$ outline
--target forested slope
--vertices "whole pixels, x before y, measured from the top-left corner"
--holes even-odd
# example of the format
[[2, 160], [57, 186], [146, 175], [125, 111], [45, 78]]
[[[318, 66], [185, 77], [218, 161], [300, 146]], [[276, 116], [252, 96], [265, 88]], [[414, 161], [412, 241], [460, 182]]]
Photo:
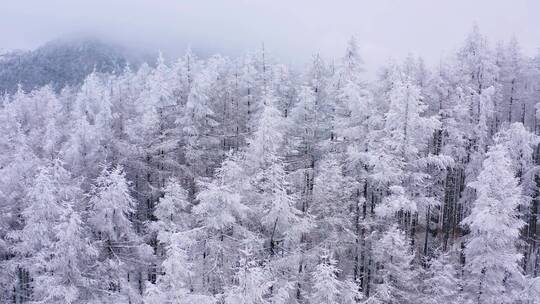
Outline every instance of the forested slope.
[[137, 67], [142, 61], [144, 56], [134, 54], [140, 53], [130, 51], [125, 48], [90, 37], [81, 38], [65, 37], [48, 43], [32, 51], [13, 51], [0, 54], [0, 92], [14, 93], [20, 84], [24, 90], [29, 91], [49, 84], [57, 91], [66, 86], [76, 86], [82, 83], [85, 78], [94, 71], [101, 73], [120, 73], [128, 63]]
[[138, 69], [123, 67], [122, 72], [96, 71], [88, 75], [80, 86], [57, 92], [51, 85], [3, 96], [0, 113], [0, 302], [5, 303], [356, 303], [540, 303], [538, 209], [540, 197], [538, 106], [540, 102], [540, 60], [523, 56], [516, 40], [493, 45], [474, 27], [457, 52], [432, 69], [413, 57], [383, 66], [376, 82], [367, 82], [357, 45], [353, 38], [345, 48], [343, 57], [331, 65], [316, 54], [304, 70], [292, 71], [263, 50], [235, 59], [218, 55], [202, 60], [189, 51], [175, 62], [166, 62], [160, 55], [154, 68], [144, 64]]

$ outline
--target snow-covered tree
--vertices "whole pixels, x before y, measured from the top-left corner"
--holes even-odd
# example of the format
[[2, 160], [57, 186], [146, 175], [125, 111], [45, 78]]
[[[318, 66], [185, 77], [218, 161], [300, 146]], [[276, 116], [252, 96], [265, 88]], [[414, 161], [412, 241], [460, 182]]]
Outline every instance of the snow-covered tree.
[[310, 297], [310, 303], [317, 304], [348, 304], [357, 303], [361, 298], [357, 285], [349, 281], [340, 281], [337, 277], [341, 270], [336, 267], [336, 260], [327, 254], [321, 256], [319, 264], [316, 266], [312, 275], [313, 279], [312, 293]]
[[239, 264], [234, 279], [234, 285], [230, 287], [230, 289], [226, 291], [224, 299], [226, 304], [268, 304], [267, 296], [271, 286], [271, 281], [269, 280], [267, 270], [257, 264], [253, 259], [251, 251], [248, 247], [243, 250], [243, 257], [239, 260]]
[[58, 301], [69, 303], [76, 303], [86, 298], [91, 287], [89, 274], [91, 259], [97, 254], [84, 233], [81, 220], [75, 208], [80, 208], [80, 197], [82, 192], [77, 183], [65, 169], [60, 161], [56, 160], [49, 165], [40, 168], [36, 177], [29, 189], [26, 198], [25, 208], [21, 214], [24, 219], [24, 227], [20, 230], [14, 231], [11, 237], [17, 240], [14, 250], [24, 258], [18, 261], [16, 267], [28, 270], [33, 282], [31, 297], [33, 301], [46, 303]]
[[345, 250], [345, 244], [353, 242], [354, 227], [353, 218], [349, 212], [355, 184], [351, 178], [344, 176], [343, 171], [343, 167], [334, 155], [330, 155], [321, 161], [317, 169], [318, 173], [314, 182], [313, 197], [314, 195], [313, 203], [308, 212], [313, 216], [317, 226], [313, 231], [316, 235], [314, 237], [315, 241], [320, 241], [325, 247], [332, 248], [337, 251]]
[[183, 230], [189, 227], [189, 218], [187, 215], [190, 209], [191, 204], [188, 200], [188, 192], [174, 178], [170, 178], [165, 186], [163, 190], [164, 194], [159, 200], [158, 205], [156, 206], [154, 214], [157, 219], [157, 221], [153, 223], [152, 229], [156, 231], [161, 235], [160, 238], [165, 240], [168, 236], [168, 232], [174, 232]]
[[238, 223], [247, 217], [249, 209], [246, 205], [242, 197], [242, 193], [246, 190], [247, 185], [243, 169], [238, 156], [230, 153], [226, 159], [222, 162], [221, 167], [216, 170], [214, 179], [210, 182], [203, 182], [201, 185], [202, 190], [196, 195], [199, 202], [194, 211], [202, 220], [205, 227], [214, 231], [222, 231], [233, 228]]
[[100, 78], [96, 73], [92, 73], [87, 78], [76, 96], [71, 113], [69, 127], [73, 130], [73, 134], [64, 144], [61, 154], [63, 158], [76, 175], [80, 175], [88, 172], [93, 179], [98, 173], [93, 165], [97, 162], [106, 162], [111, 153], [112, 139], [110, 130], [112, 125], [111, 101], [107, 89]]
[[185, 303], [213, 303], [216, 301], [211, 297], [193, 292], [193, 280], [194, 272], [192, 259], [190, 257], [190, 250], [195, 244], [195, 235], [190, 229], [190, 222], [189, 209], [190, 205], [187, 200], [187, 191], [182, 188], [176, 181], [170, 180], [164, 190], [165, 195], [160, 200], [156, 208], [156, 216], [158, 220], [154, 223], [158, 234], [157, 238], [163, 247], [164, 251], [164, 258], [161, 263], [155, 284], [150, 284], [145, 294], [145, 303], [172, 303], [176, 304]]
[[342, 58], [335, 75], [334, 84], [334, 94], [332, 104], [333, 122], [332, 139], [349, 140], [351, 136], [358, 136], [351, 129], [362, 124], [362, 119], [369, 115], [369, 104], [370, 95], [366, 88], [362, 75], [364, 71], [363, 65], [363, 61], [360, 56], [356, 39], [353, 36], [348, 42], [344, 57]]
[[275, 157], [280, 155], [283, 151], [284, 135], [286, 125], [285, 124], [282, 113], [275, 107], [275, 98], [272, 94], [272, 92], [268, 92], [263, 97], [263, 109], [255, 131], [253, 135], [248, 141], [248, 147], [246, 153], [246, 162], [248, 163], [248, 167], [254, 169], [267, 167], [273, 161]]
[[417, 295], [418, 275], [417, 270], [413, 269], [412, 262], [414, 255], [411, 251], [404, 233], [394, 224], [382, 235], [381, 239], [376, 242], [374, 250], [375, 252], [375, 258], [379, 267], [377, 279], [373, 282], [375, 283], [373, 296], [368, 301], [368, 303], [414, 303]]
[[450, 255], [446, 253], [440, 253], [439, 255], [428, 262], [428, 267], [425, 273], [423, 288], [424, 297], [422, 303], [444, 303], [454, 304], [463, 303], [464, 299], [460, 293], [461, 285], [458, 275], [459, 271], [450, 258]]
[[337, 278], [339, 270], [336, 266], [336, 261], [327, 255], [321, 257], [321, 262], [317, 265], [313, 274], [313, 292], [310, 299], [310, 302], [316, 304], [339, 304], [339, 299], [341, 282]]
[[[136, 233], [130, 218], [133, 213], [135, 203], [131, 195], [130, 185], [121, 167], [108, 168], [104, 166], [99, 175], [91, 192], [91, 197], [89, 202], [90, 212], [89, 222], [95, 235], [95, 246], [99, 249], [100, 275], [101, 283], [104, 289], [110, 291], [106, 295], [119, 301], [137, 301], [140, 293], [134, 288], [135, 274], [140, 271], [141, 266], [145, 266], [145, 260], [149, 253], [148, 247], [142, 244], [142, 240]], [[143, 280], [139, 276], [138, 280]]]
[[464, 219], [464, 223], [470, 228], [470, 234], [465, 251], [466, 262], [465, 266], [467, 290], [472, 301], [479, 303], [491, 303], [495, 302], [512, 303], [516, 301], [516, 293], [521, 283], [521, 269], [519, 263], [522, 257], [516, 246], [524, 223], [518, 216], [517, 209], [523, 202], [521, 188], [512, 170], [512, 165], [506, 150], [501, 145], [491, 146], [476, 182], [469, 185], [476, 190], [476, 198], [473, 204], [471, 214]]
[[506, 128], [495, 134], [494, 138], [495, 144], [499, 144], [508, 150], [508, 157], [510, 158], [515, 176], [521, 180], [523, 178], [530, 178], [530, 170], [534, 169], [534, 162], [533, 158], [534, 154], [534, 150], [538, 144], [540, 140], [538, 136], [527, 130], [522, 123], [513, 123]]
[[394, 67], [390, 75], [391, 81], [390, 90], [387, 94], [389, 101], [388, 109], [384, 116], [384, 124], [382, 128], [382, 138], [374, 140], [374, 156], [367, 156], [369, 166], [371, 166], [370, 179], [387, 193], [382, 199], [382, 204], [376, 207], [377, 214], [383, 217], [397, 217], [403, 228], [414, 240], [415, 219], [418, 214], [422, 215], [427, 214], [427, 210], [438, 203], [437, 199], [433, 197], [430, 185], [432, 176], [427, 169], [445, 170], [453, 161], [443, 155], [430, 155], [428, 147], [431, 139], [440, 126], [440, 122], [437, 116], [426, 116], [427, 105], [423, 101], [420, 90], [413, 80], [398, 67]]
[[41, 291], [45, 295], [42, 301], [47, 302], [78, 303], [85, 300], [95, 298], [93, 296], [97, 278], [92, 275], [92, 269], [95, 265], [94, 262], [98, 252], [91, 243], [83, 222], [78, 212], [69, 207], [65, 209], [67, 213], [63, 222], [59, 224], [55, 228], [57, 239], [53, 247], [54, 256], [48, 264], [47, 269], [48, 273], [41, 276], [36, 276], [35, 280], [38, 292]]
[[215, 114], [212, 108], [211, 103], [210, 89], [217, 77], [217, 72], [215, 66], [210, 65], [199, 72], [193, 79], [184, 109], [183, 115], [176, 121], [185, 139], [183, 148], [187, 166], [191, 167], [191, 170], [198, 175], [209, 175], [213, 166], [212, 162], [217, 151], [219, 142], [212, 131], [219, 126], [215, 118]]

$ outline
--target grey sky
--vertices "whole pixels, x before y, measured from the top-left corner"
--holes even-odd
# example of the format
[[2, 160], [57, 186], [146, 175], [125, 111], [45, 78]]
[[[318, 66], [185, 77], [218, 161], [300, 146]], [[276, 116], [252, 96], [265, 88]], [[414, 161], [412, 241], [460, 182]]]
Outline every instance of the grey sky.
[[369, 68], [383, 63], [390, 57], [401, 58], [410, 52], [424, 57], [428, 62], [435, 63], [444, 54], [450, 52], [460, 44], [474, 23], [478, 24], [482, 32], [488, 35], [490, 41], [507, 40], [513, 35], [517, 37], [525, 53], [533, 55], [540, 46], [540, 0], [381, 0], [377, 1], [315, 0], [131, 0], [0, 0], [0, 48], [33, 48], [49, 40], [75, 32], [87, 32], [110, 36], [128, 43], [171, 52], [177, 51], [190, 44], [195, 48], [202, 48], [232, 54], [240, 50], [257, 48], [262, 41], [277, 56], [288, 62], [302, 61], [314, 52], [319, 52], [328, 58], [338, 56], [342, 53], [345, 42], [351, 35], [355, 35], [360, 44], [362, 54]]

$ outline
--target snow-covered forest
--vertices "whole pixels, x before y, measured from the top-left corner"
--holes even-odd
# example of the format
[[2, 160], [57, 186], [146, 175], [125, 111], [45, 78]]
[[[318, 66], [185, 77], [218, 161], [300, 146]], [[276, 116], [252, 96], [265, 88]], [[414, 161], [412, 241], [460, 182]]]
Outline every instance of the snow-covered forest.
[[0, 107], [0, 303], [45, 303], [350, 304], [354, 303], [419, 304], [519, 304], [540, 303], [540, 226], [538, 222], [540, 196], [540, 59], [524, 56], [516, 39], [499, 43], [487, 40], [476, 26], [464, 39], [458, 50], [431, 67], [412, 55], [402, 62], [389, 62], [372, 82], [365, 74], [364, 62], [354, 39], [343, 47], [342, 57], [330, 62], [315, 54], [305, 68], [292, 68], [277, 61], [264, 47], [237, 59], [216, 55], [203, 60], [190, 51], [174, 62], [159, 56], [155, 64], [109, 73], [91, 73], [82, 84], [57, 91], [51, 86], [3, 95]]

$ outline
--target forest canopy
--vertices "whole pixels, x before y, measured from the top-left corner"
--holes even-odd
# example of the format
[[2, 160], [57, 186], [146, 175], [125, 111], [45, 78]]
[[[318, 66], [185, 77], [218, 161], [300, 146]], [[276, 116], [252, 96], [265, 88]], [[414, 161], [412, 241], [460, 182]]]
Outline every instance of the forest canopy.
[[353, 37], [345, 47], [342, 58], [330, 62], [315, 54], [306, 67], [297, 70], [279, 62], [263, 48], [237, 59], [216, 55], [201, 59], [189, 50], [175, 61], [166, 61], [161, 54], [153, 65], [125, 66], [122, 72], [93, 72], [80, 84], [58, 88], [46, 85], [27, 92], [21, 88], [0, 98], [0, 303], [224, 303], [228, 304], [305, 303], [315, 304], [390, 303], [460, 304], [465, 303], [540, 303], [538, 213], [540, 198], [539, 146], [540, 88], [540, 57], [524, 56], [516, 39], [491, 45], [476, 26], [466, 37], [457, 51], [432, 68], [413, 55], [382, 67], [375, 82], [366, 77], [359, 47]]

